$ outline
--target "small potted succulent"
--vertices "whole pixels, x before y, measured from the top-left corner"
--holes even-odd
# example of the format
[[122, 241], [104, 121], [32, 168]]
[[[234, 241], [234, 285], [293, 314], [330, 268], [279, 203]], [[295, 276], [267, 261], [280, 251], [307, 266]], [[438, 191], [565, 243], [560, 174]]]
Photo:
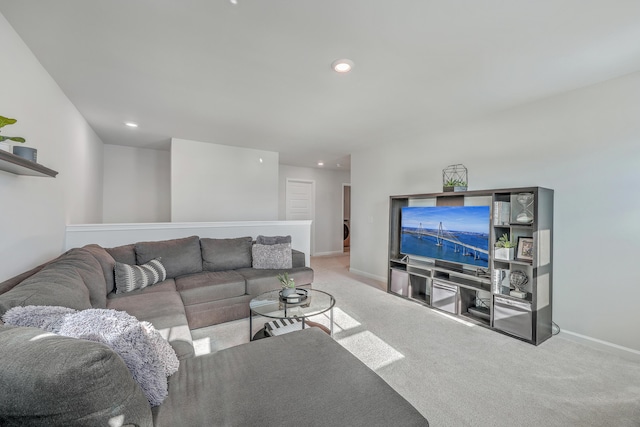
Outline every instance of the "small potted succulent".
[[515, 244], [510, 240], [508, 235], [505, 232], [498, 240], [495, 244], [494, 251], [494, 259], [510, 260], [514, 259], [514, 252]]
[[[6, 140], [17, 142], [24, 143], [25, 139], [21, 137], [12, 137], [0, 135], [0, 149], [6, 151], [11, 152], [11, 145], [5, 142]], [[5, 127], [3, 126], [10, 125], [16, 123], [16, 119], [4, 117], [5, 116], [0, 116], [0, 128]]]
[[277, 277], [282, 287], [282, 291], [281, 293], [283, 297], [287, 297], [292, 294], [296, 292], [294, 279], [289, 276], [287, 272], [284, 273], [277, 276]]

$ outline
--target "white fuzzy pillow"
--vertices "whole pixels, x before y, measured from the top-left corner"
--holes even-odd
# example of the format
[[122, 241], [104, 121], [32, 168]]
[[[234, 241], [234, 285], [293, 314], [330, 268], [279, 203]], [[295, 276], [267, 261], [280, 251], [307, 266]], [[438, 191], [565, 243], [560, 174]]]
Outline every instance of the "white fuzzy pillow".
[[252, 248], [252, 266], [256, 269], [288, 269], [292, 268], [292, 258], [291, 243], [284, 243], [282, 244], [274, 244], [270, 245], [254, 244]]

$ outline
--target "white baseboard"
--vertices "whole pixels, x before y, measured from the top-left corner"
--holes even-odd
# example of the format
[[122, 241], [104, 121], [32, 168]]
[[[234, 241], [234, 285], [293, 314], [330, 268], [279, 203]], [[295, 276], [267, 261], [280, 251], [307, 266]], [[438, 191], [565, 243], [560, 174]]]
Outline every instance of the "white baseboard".
[[328, 252], [319, 252], [312, 255], [315, 257], [334, 256], [338, 255], [342, 255], [346, 254], [345, 252], [341, 251], [332, 251]]
[[591, 337], [576, 333], [571, 331], [561, 330], [560, 334], [566, 334], [584, 340], [618, 351], [627, 353], [631, 353], [636, 355], [640, 355], [640, 351], [626, 347], [622, 346], [616, 344]]
[[385, 283], [387, 282], [387, 277], [378, 276], [373, 274], [362, 271], [356, 269], [350, 268], [349, 270], [351, 273], [359, 275], [375, 280]]

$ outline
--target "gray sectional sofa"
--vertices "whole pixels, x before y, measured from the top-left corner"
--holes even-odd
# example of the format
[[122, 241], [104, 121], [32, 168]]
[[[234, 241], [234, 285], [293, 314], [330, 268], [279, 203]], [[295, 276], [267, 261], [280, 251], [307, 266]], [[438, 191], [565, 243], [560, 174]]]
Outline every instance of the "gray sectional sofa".
[[[368, 368], [317, 328], [249, 343], [208, 355], [195, 356], [190, 330], [248, 316], [250, 299], [259, 294], [280, 287], [276, 275], [286, 270], [299, 286], [311, 286], [314, 272], [304, 264], [304, 254], [290, 249], [291, 268], [267, 268], [256, 263], [255, 250], [258, 246], [248, 237], [233, 239], [203, 239], [193, 237], [155, 242], [143, 242], [112, 248], [91, 245], [70, 250], [54, 260], [0, 284], [0, 316], [15, 306], [60, 306], [76, 310], [111, 309], [126, 312], [143, 322], [150, 322], [171, 345], [180, 361], [178, 371], [168, 378], [168, 397], [158, 406], [152, 407], [120, 357], [108, 345], [49, 333], [34, 327], [0, 325], [0, 420], [0, 425], [169, 426], [334, 425], [428, 425], [427, 421], [404, 399]], [[160, 260], [163, 280], [149, 286], [146, 277], [141, 289], [123, 291], [123, 283], [140, 283], [131, 273], [152, 264], [154, 260]]]

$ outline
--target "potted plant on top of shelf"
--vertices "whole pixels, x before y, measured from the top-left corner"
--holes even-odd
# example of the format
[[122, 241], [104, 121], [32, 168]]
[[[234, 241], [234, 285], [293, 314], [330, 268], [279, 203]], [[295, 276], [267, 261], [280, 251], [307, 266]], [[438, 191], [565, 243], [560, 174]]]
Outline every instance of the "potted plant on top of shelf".
[[464, 181], [460, 180], [450, 179], [444, 183], [443, 190], [444, 192], [448, 192], [455, 191], [453, 192], [466, 191], [467, 189], [467, 183]]
[[[12, 151], [11, 145], [5, 142], [7, 140], [23, 143], [27, 140], [21, 137], [12, 137], [0, 135], [0, 149], [10, 152]], [[3, 126], [10, 125], [16, 123], [16, 119], [4, 117], [5, 116], [0, 116], [0, 128], [5, 127]]]
[[443, 192], [458, 192], [467, 190], [467, 181], [468, 183], [467, 174], [467, 169], [464, 165], [460, 164], [450, 165], [443, 169]]
[[515, 244], [510, 240], [508, 235], [505, 232], [498, 240], [495, 244], [494, 251], [494, 259], [501, 260], [510, 260], [514, 259], [514, 252]]

